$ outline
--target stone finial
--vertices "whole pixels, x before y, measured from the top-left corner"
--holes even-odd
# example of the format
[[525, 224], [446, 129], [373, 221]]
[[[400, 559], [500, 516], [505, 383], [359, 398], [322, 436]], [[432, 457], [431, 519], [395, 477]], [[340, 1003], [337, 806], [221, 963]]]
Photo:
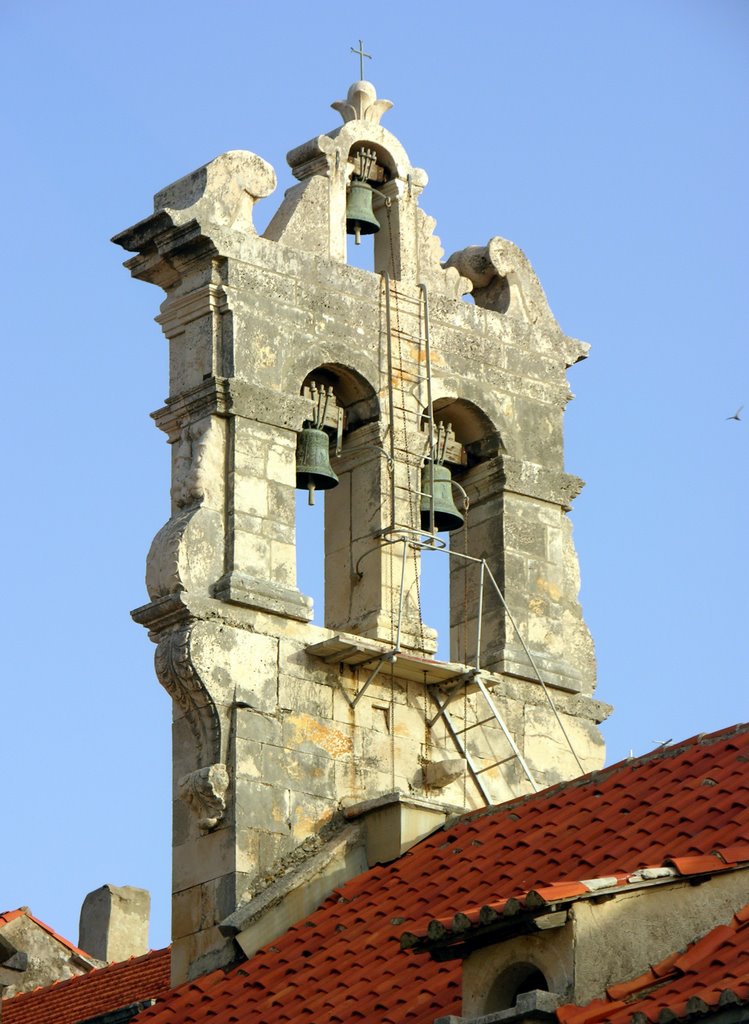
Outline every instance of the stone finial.
[[346, 101], [337, 101], [331, 104], [331, 107], [340, 113], [345, 123], [357, 120], [364, 120], [378, 125], [381, 118], [393, 105], [391, 101], [384, 99], [378, 99], [374, 85], [367, 81], [361, 80], [352, 84], [349, 88]]

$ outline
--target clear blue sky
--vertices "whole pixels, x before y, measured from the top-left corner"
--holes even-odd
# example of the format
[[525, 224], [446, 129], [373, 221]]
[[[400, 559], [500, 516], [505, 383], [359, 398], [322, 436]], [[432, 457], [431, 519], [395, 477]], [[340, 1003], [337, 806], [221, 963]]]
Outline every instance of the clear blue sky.
[[290, 181], [285, 151], [340, 123], [329, 102], [343, 98], [359, 67], [349, 50], [361, 36], [372, 55], [366, 74], [395, 106], [384, 122], [431, 178], [421, 204], [435, 218], [446, 253], [500, 234], [519, 244], [533, 263], [563, 330], [592, 344], [591, 357], [568, 374], [576, 399], [566, 413], [566, 468], [588, 482], [573, 511], [585, 614], [597, 643], [600, 697], [617, 707], [605, 729], [610, 760], [746, 718], [748, 423], [725, 420], [749, 397], [749, 308], [747, 302], [749, 6], [744, 0], [513, 3], [368, 6], [137, 0], [124, 4], [5, 0], [1, 10], [4, 151], [2, 275], [6, 378], [3, 628], [3, 826], [0, 910], [24, 904], [74, 941], [83, 895], [104, 883], [144, 885], [154, 896], [152, 944], [168, 942], [170, 842], [170, 707], [152, 672], [152, 645], [127, 612], [145, 601], [143, 566], [150, 539], [168, 515], [168, 449], [147, 415], [167, 394], [166, 344], [153, 320], [162, 297], [156, 288], [130, 280], [109, 237], [150, 213], [152, 193], [227, 149], [251, 149], [275, 165], [279, 190], [255, 209], [264, 226]]

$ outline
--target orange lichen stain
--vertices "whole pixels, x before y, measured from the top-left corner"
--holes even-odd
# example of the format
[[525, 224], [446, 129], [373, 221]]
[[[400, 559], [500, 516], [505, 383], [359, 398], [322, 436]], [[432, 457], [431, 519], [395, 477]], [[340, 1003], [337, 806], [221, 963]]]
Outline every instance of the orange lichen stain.
[[307, 741], [319, 747], [332, 757], [336, 757], [353, 752], [353, 739], [339, 730], [309, 715], [303, 714], [298, 714], [288, 721], [293, 730], [292, 744], [300, 744]]
[[[408, 347], [408, 355], [411, 360], [418, 364], [426, 364], [426, 345], [410, 343]], [[445, 365], [445, 360], [439, 351], [432, 348], [430, 354], [430, 360], [433, 365]]]
[[318, 816], [314, 816], [306, 812], [305, 807], [297, 807], [294, 814], [292, 822], [292, 829], [295, 834], [303, 837], [307, 837], [317, 831], [331, 820], [332, 816], [332, 810], [326, 811]]
[[557, 601], [561, 598], [562, 592], [560, 587], [546, 579], [542, 577], [538, 577], [535, 581], [536, 588], [540, 591], [546, 593], [552, 601]]
[[[393, 732], [396, 737], [408, 739], [413, 739], [415, 732], [415, 724], [413, 718], [400, 719], [396, 712]], [[424, 728], [420, 724], [419, 729]]]
[[529, 602], [529, 609], [532, 614], [540, 616], [544, 615], [545, 611], [545, 601], [540, 598], [532, 598]]

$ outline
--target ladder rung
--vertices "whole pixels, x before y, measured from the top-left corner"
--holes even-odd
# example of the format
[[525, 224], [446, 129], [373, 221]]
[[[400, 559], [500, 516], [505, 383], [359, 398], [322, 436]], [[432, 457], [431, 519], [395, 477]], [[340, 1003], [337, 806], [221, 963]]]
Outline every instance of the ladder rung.
[[481, 769], [479, 769], [474, 773], [478, 775], [497, 767], [509, 761], [516, 759], [516, 754], [512, 754], [507, 757]]
[[466, 732], [474, 728], [484, 725], [489, 722], [496, 721], [495, 715], [491, 715], [485, 719], [464, 727], [461, 731]]

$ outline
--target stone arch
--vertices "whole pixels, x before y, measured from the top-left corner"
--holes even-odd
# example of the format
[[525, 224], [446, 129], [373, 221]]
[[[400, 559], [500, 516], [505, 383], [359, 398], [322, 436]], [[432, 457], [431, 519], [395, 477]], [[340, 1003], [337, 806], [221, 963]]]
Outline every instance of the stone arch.
[[380, 406], [377, 388], [373, 382], [379, 380], [379, 370], [373, 361], [363, 360], [357, 365], [353, 365], [343, 345], [335, 345], [304, 352], [286, 366], [281, 386], [290, 394], [299, 394], [304, 384], [316, 373], [320, 373], [320, 379], [333, 386], [337, 399], [346, 411], [350, 430], [379, 418]]
[[[382, 487], [379, 479], [380, 447], [380, 403], [376, 390], [367, 376], [347, 363], [323, 359], [310, 366], [298, 361], [296, 386], [301, 392], [313, 382], [319, 387], [330, 387], [343, 414], [343, 430], [340, 457], [336, 458], [336, 437], [335, 416], [328, 417], [326, 429], [330, 438], [331, 467], [338, 477], [338, 485], [324, 492], [324, 526], [322, 516], [301, 521], [301, 507], [297, 525], [297, 546], [301, 539], [300, 532], [305, 525], [306, 542], [312, 544], [312, 550], [307, 552], [307, 561], [324, 560], [324, 570], [318, 569], [308, 577], [312, 584], [306, 586], [324, 595], [324, 618], [315, 620], [339, 628], [352, 626], [350, 609], [352, 604], [350, 592], [355, 577], [350, 567], [341, 564], [350, 553], [353, 538], [357, 533], [358, 505], [355, 494], [374, 496]], [[304, 565], [299, 551], [298, 564]]]
[[[383, 174], [370, 182], [374, 190], [373, 211], [380, 224], [380, 229], [374, 236], [373, 270], [378, 273], [386, 271], [397, 281], [412, 270], [404, 253], [415, 254], [417, 245], [416, 211], [418, 207], [418, 198], [428, 182], [428, 176], [424, 170], [412, 166], [404, 148], [397, 138], [378, 124], [358, 120], [349, 122], [330, 136], [337, 155], [339, 173], [331, 176], [333, 189], [339, 191], [338, 210], [345, 211], [348, 187], [352, 176], [354, 155], [361, 149], [373, 150]], [[335, 217], [336, 200], [332, 199], [331, 214]], [[331, 223], [331, 234], [337, 230]], [[344, 234], [342, 250], [346, 251]], [[342, 222], [338, 230], [343, 231]]]
[[358, 120], [349, 122], [329, 134], [329, 138], [333, 140], [333, 147], [340, 151], [342, 161], [348, 160], [351, 150], [363, 146], [373, 148], [386, 159], [390, 170], [390, 177], [406, 181], [409, 175], [418, 180], [416, 183], [423, 189], [427, 179], [426, 172], [420, 169], [413, 168], [405, 149], [398, 139], [390, 132], [381, 126], [371, 122]]
[[549, 983], [544, 973], [536, 964], [529, 961], [521, 961], [511, 964], [503, 969], [494, 980], [488, 992], [484, 1009], [484, 1013], [490, 1013], [508, 1009], [514, 1006], [519, 995], [535, 990], [549, 991]]
[[463, 962], [463, 1012], [466, 1017], [477, 1017], [506, 1010], [514, 1006], [519, 996], [529, 991], [539, 990], [554, 993], [566, 1001], [571, 1000], [574, 971], [573, 951], [569, 931], [565, 928], [512, 937], [511, 941], [496, 943], [475, 951]]
[[[449, 424], [454, 432], [456, 444], [446, 458], [454, 481], [463, 491], [468, 502], [465, 525], [450, 534], [450, 549], [457, 554], [449, 557], [450, 659], [463, 664], [483, 664], [489, 643], [494, 645], [503, 639], [504, 621], [498, 597], [484, 578], [484, 593], [480, 601], [481, 572], [479, 564], [461, 556], [468, 555], [472, 559], [485, 559], [501, 586], [503, 559], [503, 544], [501, 522], [503, 475], [501, 456], [504, 446], [494, 419], [474, 401], [447, 393], [433, 398], [435, 423]], [[481, 627], [479, 631], [479, 602], [482, 606]], [[458, 489], [454, 488], [454, 497], [459, 508]], [[481, 651], [476, 650], [480, 631], [481, 635]]]
[[445, 395], [433, 400], [433, 405], [435, 422], [450, 423], [455, 433], [456, 441], [464, 448], [466, 460], [465, 465], [469, 467], [497, 456], [502, 447], [501, 436], [492, 419], [473, 401], [453, 396]]
[[313, 380], [320, 384], [324, 384], [332, 387], [338, 404], [344, 410], [347, 432], [355, 429], [378, 419], [380, 414], [380, 405], [376, 390], [366, 376], [352, 367], [336, 362], [319, 362], [306, 373], [302, 381], [302, 387]]

